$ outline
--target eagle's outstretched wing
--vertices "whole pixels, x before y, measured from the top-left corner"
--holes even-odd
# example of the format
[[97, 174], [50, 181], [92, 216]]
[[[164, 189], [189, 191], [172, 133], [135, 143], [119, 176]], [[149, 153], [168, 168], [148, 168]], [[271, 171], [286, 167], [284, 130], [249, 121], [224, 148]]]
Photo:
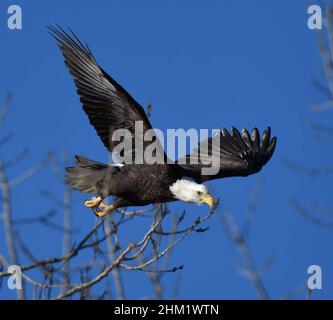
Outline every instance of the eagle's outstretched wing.
[[[201, 142], [197, 148], [190, 154], [179, 160], [178, 163], [184, 170], [186, 174], [198, 182], [233, 176], [247, 176], [259, 172], [264, 165], [269, 161], [275, 149], [276, 143], [276, 137], [270, 139], [271, 131], [268, 127], [264, 132], [261, 140], [257, 127], [253, 130], [251, 136], [247, 130], [243, 129], [242, 134], [236, 129], [232, 128], [231, 134], [225, 129], [221, 129], [219, 133], [208, 139]], [[207, 171], [202, 170], [211, 167], [211, 174]]]
[[[143, 144], [137, 143], [137, 146], [143, 145], [143, 153], [146, 146], [152, 142], [144, 142], [141, 133], [145, 134], [152, 127], [144, 110], [130, 95], [127, 91], [106, 73], [97, 63], [89, 47], [84, 45], [73, 32], [67, 33], [61, 28], [48, 27], [52, 36], [56, 39], [65, 59], [65, 63], [74, 79], [84, 110], [88, 116], [90, 122], [94, 127], [106, 148], [110, 151], [115, 151], [114, 149], [122, 140], [116, 141], [112, 141], [111, 137], [117, 129], [128, 129], [131, 135], [131, 142], [125, 152], [131, 156], [134, 162], [135, 152], [135, 134], [137, 134], [137, 141], [141, 140]], [[158, 140], [159, 152], [165, 156]], [[142, 126], [138, 126], [139, 120]], [[135, 125], [137, 122], [137, 131]], [[142, 127], [142, 132], [139, 131]]]

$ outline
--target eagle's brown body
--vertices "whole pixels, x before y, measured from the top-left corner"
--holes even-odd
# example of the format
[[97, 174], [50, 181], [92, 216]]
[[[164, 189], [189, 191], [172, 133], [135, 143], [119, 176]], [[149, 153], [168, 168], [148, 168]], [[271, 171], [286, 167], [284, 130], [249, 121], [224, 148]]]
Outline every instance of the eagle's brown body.
[[[163, 151], [159, 146], [164, 164], [134, 164], [110, 165], [101, 163], [78, 156], [76, 157], [77, 163], [76, 167], [67, 168], [67, 183], [84, 193], [93, 193], [97, 196], [85, 204], [89, 207], [97, 208], [107, 196], [111, 195], [116, 198], [112, 209], [127, 206], [138, 206], [156, 203], [174, 201], [178, 199], [188, 202], [199, 202], [196, 195], [211, 206], [212, 198], [198, 189], [206, 192], [206, 188], [198, 188], [192, 183], [192, 198], [181, 190], [174, 188], [174, 194], [170, 189], [171, 185], [184, 186], [190, 184], [176, 183], [185, 177], [195, 181], [198, 187], [202, 182], [209, 180], [235, 176], [245, 176], [258, 172], [270, 159], [274, 151], [276, 143], [276, 138], [270, 139], [270, 128], [266, 129], [260, 139], [259, 132], [255, 127], [251, 136], [246, 129], [241, 133], [234, 127], [230, 133], [223, 128], [218, 134], [200, 143], [198, 147], [190, 154], [183, 158], [184, 162], [176, 162], [170, 165]], [[105, 72], [97, 63], [88, 47], [83, 45], [73, 33], [69, 34], [60, 28], [50, 28], [52, 35], [56, 39], [64, 57], [66, 65], [74, 79], [83, 109], [88, 116], [89, 120], [107, 149], [112, 153], [120, 142], [111, 138], [116, 129], [127, 129], [134, 146], [136, 138], [142, 139], [135, 130], [139, 121], [142, 125], [143, 134], [151, 131], [152, 127], [144, 110], [130, 95], [127, 91]], [[213, 175], [203, 175], [202, 169], [212, 166], [217, 170]], [[130, 154], [134, 160], [138, 150], [134, 147], [124, 151]], [[200, 149], [215, 151], [202, 157]], [[142, 141], [143, 152], [149, 146], [151, 142]], [[198, 161], [194, 164], [190, 161], [194, 158]], [[215, 142], [219, 143], [217, 148]], [[178, 198], [175, 192], [179, 194]]]
[[[159, 164], [151, 165], [143, 164], [141, 165], [125, 165], [118, 168], [117, 172], [109, 177], [110, 183], [106, 181], [105, 185], [110, 187], [110, 194], [126, 199], [130, 199], [131, 205], [146, 205], [150, 203], [157, 203], [175, 201], [175, 199], [170, 191], [169, 186], [176, 182], [181, 176], [175, 165]], [[163, 181], [163, 186], [161, 189], [161, 181]], [[110, 181], [114, 178], [116, 179], [112, 182]]]

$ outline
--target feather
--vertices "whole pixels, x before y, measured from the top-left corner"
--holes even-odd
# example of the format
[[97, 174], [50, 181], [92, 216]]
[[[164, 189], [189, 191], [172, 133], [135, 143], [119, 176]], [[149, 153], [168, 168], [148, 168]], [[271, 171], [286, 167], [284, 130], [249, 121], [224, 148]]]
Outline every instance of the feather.
[[[242, 136], [236, 128], [232, 128], [232, 135], [225, 129], [221, 129], [220, 134], [214, 136], [200, 143], [198, 147], [190, 154], [179, 160], [179, 164], [186, 175], [192, 177], [198, 183], [204, 181], [235, 176], [247, 176], [259, 172], [262, 168], [269, 160], [274, 152], [276, 145], [276, 137], [270, 139], [271, 130], [268, 127], [264, 132], [261, 140], [258, 129], [254, 127], [251, 137], [247, 129], [242, 129]], [[219, 139], [219, 150], [212, 152], [213, 148], [210, 149], [210, 153], [205, 155], [201, 154], [200, 149], [205, 146], [212, 145], [214, 139]], [[203, 170], [211, 167], [217, 168], [212, 175], [203, 174]], [[190, 163], [195, 156], [199, 159], [198, 164]]]
[[[97, 63], [89, 47], [83, 44], [79, 39], [72, 31], [68, 32], [64, 31], [61, 27], [57, 26], [57, 28], [49, 27], [50, 33], [57, 42], [60, 49], [64, 57], [66, 65], [74, 79], [83, 109], [88, 116], [90, 122], [93, 126], [107, 149], [111, 151], [121, 142], [110, 139], [117, 129], [128, 129], [131, 133], [132, 141], [130, 150], [126, 150], [125, 154], [129, 157], [128, 161], [132, 161], [137, 153], [143, 151], [133, 148], [135, 139], [138, 134], [135, 130], [135, 123], [140, 120], [143, 125], [143, 134], [152, 127], [144, 110], [130, 95], [127, 91], [104, 71]], [[160, 143], [158, 143], [158, 151], [165, 160], [166, 156]], [[144, 150], [149, 144], [149, 142], [143, 141]]]

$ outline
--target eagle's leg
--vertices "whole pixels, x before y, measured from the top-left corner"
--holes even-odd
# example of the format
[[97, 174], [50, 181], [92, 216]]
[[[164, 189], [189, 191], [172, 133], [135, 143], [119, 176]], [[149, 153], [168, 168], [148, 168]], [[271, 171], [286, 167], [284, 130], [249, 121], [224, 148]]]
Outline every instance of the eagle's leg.
[[125, 200], [122, 198], [117, 197], [111, 205], [108, 205], [103, 202], [101, 202], [97, 208], [94, 208], [94, 213], [99, 217], [104, 217], [108, 215], [112, 212], [118, 209], [118, 208], [130, 205], [132, 204], [126, 200]]
[[94, 213], [99, 217], [103, 217], [115, 210], [116, 208], [113, 204], [109, 205], [108, 205], [103, 202], [101, 202], [97, 208], [94, 208]]
[[85, 201], [85, 203], [84, 203], [86, 207], [91, 208], [96, 208], [101, 204], [103, 199], [100, 197], [94, 197], [90, 200]]

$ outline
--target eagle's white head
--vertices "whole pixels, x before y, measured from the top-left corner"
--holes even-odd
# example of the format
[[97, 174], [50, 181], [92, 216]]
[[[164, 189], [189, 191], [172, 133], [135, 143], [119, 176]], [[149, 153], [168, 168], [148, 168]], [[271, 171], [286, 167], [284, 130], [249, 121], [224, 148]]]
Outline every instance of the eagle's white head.
[[187, 179], [179, 179], [169, 187], [169, 188], [173, 195], [176, 199], [191, 203], [195, 203], [200, 205], [203, 204], [207, 204], [212, 208], [214, 204], [214, 200], [211, 195], [210, 195], [206, 186], [202, 184], [199, 184]]

